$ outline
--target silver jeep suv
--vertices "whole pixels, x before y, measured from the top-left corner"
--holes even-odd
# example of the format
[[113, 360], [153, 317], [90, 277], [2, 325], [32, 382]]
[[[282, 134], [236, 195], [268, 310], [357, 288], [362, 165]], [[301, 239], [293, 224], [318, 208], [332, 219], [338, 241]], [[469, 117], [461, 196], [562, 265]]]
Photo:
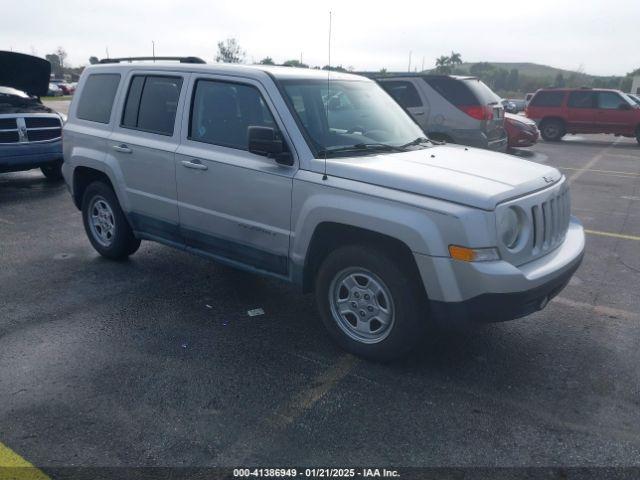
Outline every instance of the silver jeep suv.
[[416, 345], [429, 322], [464, 319], [493, 322], [517, 318], [540, 309], [565, 286], [582, 259], [584, 244], [583, 226], [570, 215], [568, 181], [554, 168], [492, 152], [454, 145], [434, 145], [387, 93], [369, 78], [294, 68], [201, 64], [197, 58], [182, 58], [180, 63], [111, 62], [85, 68], [64, 129], [64, 175], [76, 206], [80, 208], [88, 238], [99, 254], [116, 260], [135, 253], [142, 239], [156, 241], [244, 269], [293, 282], [306, 292], [314, 290], [321, 317], [331, 336], [346, 350], [371, 359], [384, 360], [402, 355]]

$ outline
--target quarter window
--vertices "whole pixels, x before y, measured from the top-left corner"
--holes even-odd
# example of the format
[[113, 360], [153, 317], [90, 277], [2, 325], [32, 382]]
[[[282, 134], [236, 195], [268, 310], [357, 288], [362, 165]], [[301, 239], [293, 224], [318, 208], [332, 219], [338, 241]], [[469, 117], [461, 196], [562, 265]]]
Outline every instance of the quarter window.
[[404, 108], [421, 107], [422, 105], [419, 95], [415, 87], [412, 83], [405, 81], [382, 81], [381, 85], [394, 99], [399, 104]]
[[90, 74], [85, 82], [75, 115], [80, 119], [107, 124], [109, 123], [114, 100], [120, 79], [120, 74]]
[[572, 108], [594, 108], [594, 94], [590, 91], [575, 91], [570, 93], [568, 101], [568, 106]]
[[598, 107], [602, 109], [618, 109], [622, 103], [626, 103], [617, 93], [613, 92], [598, 92]]
[[197, 80], [193, 97], [189, 131], [189, 136], [191, 140], [244, 150], [248, 150], [248, 127], [253, 126], [262, 126], [276, 128], [274, 119], [261, 94], [256, 87], [250, 85], [220, 81], [204, 80]]
[[150, 76], [139, 75], [132, 78], [129, 89], [123, 115], [122, 126], [128, 128], [136, 129], [169, 136], [173, 135], [178, 102], [182, 85], [182, 77]]

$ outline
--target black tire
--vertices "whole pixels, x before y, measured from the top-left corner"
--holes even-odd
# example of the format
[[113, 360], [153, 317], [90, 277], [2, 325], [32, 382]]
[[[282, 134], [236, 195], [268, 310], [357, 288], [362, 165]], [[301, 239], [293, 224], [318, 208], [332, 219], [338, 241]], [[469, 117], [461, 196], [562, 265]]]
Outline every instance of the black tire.
[[636, 139], [639, 145], [640, 145], [640, 127], [639, 125], [636, 129]]
[[[353, 354], [375, 361], [387, 361], [407, 355], [422, 339], [428, 320], [428, 304], [421, 280], [413, 272], [411, 266], [397, 260], [380, 249], [359, 245], [351, 245], [342, 247], [330, 253], [320, 267], [316, 280], [316, 300], [324, 325], [334, 340], [344, 349]], [[375, 279], [380, 280], [391, 296], [392, 315], [393, 319], [385, 329], [384, 337], [371, 343], [353, 338], [339, 314], [334, 315], [331, 297], [336, 290], [334, 286], [340, 284], [337, 280], [353, 269], [362, 269], [374, 275]], [[347, 298], [354, 300], [355, 293], [348, 293]], [[375, 318], [369, 321], [370, 326], [377, 322]], [[357, 306], [361, 315], [365, 307]], [[358, 315], [352, 314], [358, 323]], [[381, 303], [376, 297], [375, 304]], [[347, 301], [351, 306], [356, 302]], [[364, 294], [360, 297], [364, 303]]]
[[540, 133], [544, 140], [549, 141], [560, 141], [566, 132], [565, 125], [561, 120], [555, 119], [550, 119], [541, 121], [540, 129]]
[[60, 181], [63, 179], [62, 170], [62, 161], [57, 161], [47, 165], [43, 165], [40, 169], [43, 174], [48, 180], [55, 181]]
[[[117, 260], [124, 259], [138, 250], [141, 241], [135, 237], [131, 228], [120, 206], [116, 196], [111, 187], [102, 181], [95, 181], [88, 186], [84, 193], [82, 203], [82, 214], [85, 231], [94, 249], [101, 255], [107, 258]], [[99, 232], [105, 232], [101, 227], [92, 226], [91, 216], [106, 212], [104, 220], [112, 227], [110, 238], [101, 238]], [[103, 211], [98, 212], [99, 206]]]

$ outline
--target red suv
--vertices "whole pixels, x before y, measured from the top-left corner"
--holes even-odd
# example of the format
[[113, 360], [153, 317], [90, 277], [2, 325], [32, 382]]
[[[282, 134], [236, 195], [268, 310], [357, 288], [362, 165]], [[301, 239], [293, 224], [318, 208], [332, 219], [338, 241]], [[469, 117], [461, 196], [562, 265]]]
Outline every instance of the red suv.
[[640, 107], [622, 92], [617, 90], [582, 88], [578, 89], [560, 88], [541, 89], [536, 92], [526, 108], [526, 115], [538, 124], [543, 138], [548, 141], [558, 141], [567, 133], [609, 133], [617, 136], [634, 137], [640, 142]]

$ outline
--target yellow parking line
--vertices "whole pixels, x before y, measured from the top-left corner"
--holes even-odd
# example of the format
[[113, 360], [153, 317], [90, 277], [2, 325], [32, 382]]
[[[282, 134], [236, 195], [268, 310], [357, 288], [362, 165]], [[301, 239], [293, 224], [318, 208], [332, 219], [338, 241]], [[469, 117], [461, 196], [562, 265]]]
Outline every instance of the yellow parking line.
[[640, 236], [629, 235], [610, 232], [606, 232], [594, 230], [591, 230], [585, 229], [585, 233], [602, 236], [632, 240], [640, 241]]
[[51, 480], [50, 477], [9, 448], [0, 441], [0, 480]]

